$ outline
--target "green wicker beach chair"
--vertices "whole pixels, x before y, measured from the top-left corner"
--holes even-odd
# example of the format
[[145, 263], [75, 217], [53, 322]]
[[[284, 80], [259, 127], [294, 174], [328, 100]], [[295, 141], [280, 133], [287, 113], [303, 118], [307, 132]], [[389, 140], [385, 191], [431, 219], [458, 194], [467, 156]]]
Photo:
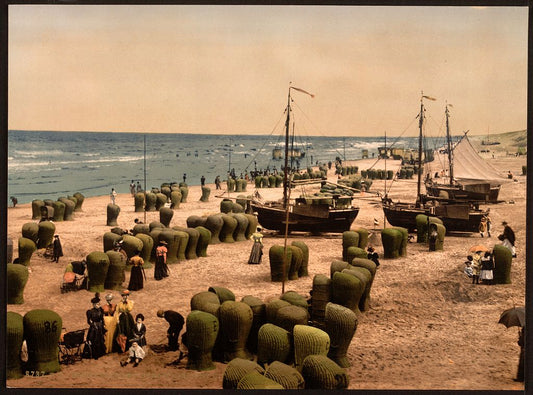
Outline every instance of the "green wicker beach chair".
[[122, 236], [122, 249], [126, 252], [127, 258], [128, 260], [135, 255], [138, 251], [142, 251], [143, 247], [142, 241], [138, 238], [134, 236], [126, 234]]
[[312, 289], [311, 306], [311, 319], [315, 325], [316, 324], [320, 325], [324, 323], [325, 312], [326, 306], [330, 301], [330, 295], [331, 279], [324, 275], [319, 274], [314, 276], [313, 281]]
[[308, 276], [309, 251], [309, 249], [305, 242], [301, 241], [293, 241], [290, 245], [297, 247], [302, 251], [303, 255], [303, 257], [302, 262], [299, 269], [298, 270], [298, 277], [303, 277]]
[[294, 305], [289, 306], [282, 307], [277, 310], [276, 316], [274, 324], [292, 333], [293, 329], [295, 325], [308, 325], [309, 314], [306, 308]]
[[142, 242], [142, 249], [140, 255], [144, 262], [143, 267], [147, 269], [152, 267], [151, 257], [151, 253], [154, 246], [154, 242], [151, 236], [147, 234], [142, 233], [138, 233], [134, 236]]
[[104, 292], [104, 285], [110, 263], [108, 255], [104, 252], [94, 251], [87, 255], [86, 260], [87, 264], [88, 278], [88, 288], [89, 292], [93, 293], [98, 292]]
[[337, 260], [333, 260], [330, 266], [330, 277], [332, 278], [335, 272], [342, 272], [342, 270], [349, 268], [350, 268], [350, 264], [348, 262]]
[[357, 328], [358, 322], [356, 314], [352, 310], [340, 305], [332, 303], [328, 303], [326, 306], [325, 323], [325, 330], [328, 334], [331, 342], [329, 351], [327, 356], [335, 362], [341, 367], [346, 368], [350, 366], [350, 363], [346, 355], [349, 346]]
[[145, 208], [145, 194], [143, 193], [135, 193], [134, 198], [135, 213], [136, 212], [144, 212]]
[[210, 244], [218, 244], [221, 242], [220, 237], [220, 233], [222, 228], [224, 224], [221, 214], [214, 214], [208, 216], [204, 225], [211, 233], [211, 237]]
[[234, 243], [235, 241], [233, 237], [233, 234], [237, 226], [237, 220], [228, 214], [221, 214], [222, 220], [223, 220], [223, 224], [222, 228], [220, 232], [220, 240], [225, 243]]
[[172, 190], [170, 200], [171, 198], [171, 205], [170, 207], [175, 210], [176, 209], [178, 209], [182, 200], [182, 194], [180, 190], [178, 189], [176, 190]]
[[291, 333], [282, 328], [270, 323], [267, 323], [260, 327], [258, 334], [257, 363], [264, 367], [266, 364], [270, 364], [274, 361], [279, 361], [285, 363], [289, 363], [292, 359], [293, 350]]
[[23, 378], [22, 368], [21, 351], [24, 338], [24, 332], [23, 317], [19, 314], [15, 312], [7, 312], [6, 317], [6, 364], [5, 368], [6, 376], [6, 380]]
[[289, 280], [288, 276], [289, 268], [292, 258], [292, 250], [288, 247], [285, 254], [285, 246], [277, 245], [273, 245], [269, 250], [269, 257], [271, 273], [271, 282], [280, 282], [284, 280]]
[[38, 235], [37, 249], [45, 248], [52, 244], [56, 228], [53, 222], [47, 221], [43, 221], [38, 224], [39, 228]]
[[112, 204], [111, 203], [107, 205], [107, 226], [118, 226], [117, 219], [120, 212], [120, 208], [118, 205]]
[[268, 367], [265, 371], [264, 376], [274, 381], [283, 386], [284, 389], [292, 390], [305, 389], [305, 381], [302, 375], [294, 368], [286, 364], [279, 361], [273, 361]]
[[164, 226], [168, 228], [172, 219], [174, 212], [172, 209], [163, 206], [159, 208], [160, 221]]
[[494, 270], [493, 268], [493, 284], [511, 284], [511, 275], [512, 253], [508, 248], [502, 245], [498, 244], [493, 247]]
[[237, 390], [264, 390], [283, 389], [283, 386], [255, 371], [253, 371], [244, 376], [239, 382], [237, 386]]
[[330, 339], [328, 334], [324, 331], [320, 329], [305, 325], [295, 325], [293, 331], [295, 368], [300, 372], [302, 372], [303, 363], [306, 357], [310, 355], [321, 355], [325, 356], [328, 354], [330, 345]]
[[212, 314], [218, 318], [219, 316], [220, 301], [218, 297], [215, 293], [207, 291], [203, 291], [196, 294], [192, 296], [190, 303], [191, 310], [197, 310], [206, 312]]
[[75, 212], [82, 211], [82, 206], [85, 198], [84, 195], [79, 192], [77, 192], [72, 195], [76, 198], [76, 201]]
[[189, 188], [185, 185], [181, 186], [180, 187], [180, 191], [182, 196], [181, 199], [181, 203], [186, 203], [187, 201], [189, 190]]
[[188, 228], [195, 228], [199, 226], [204, 226], [206, 221], [207, 221], [207, 217], [204, 217], [196, 215], [192, 215], [188, 217], [187, 216], [186, 223]]
[[232, 213], [234, 214], [229, 214], [236, 220], [237, 224], [237, 225], [233, 233], [233, 238], [235, 242], [246, 241], [247, 239], [245, 234], [249, 224], [248, 223], [248, 219], [245, 214], [241, 213]]
[[359, 278], [352, 275], [340, 272], [335, 272], [332, 278], [331, 287], [331, 302], [344, 306], [359, 314], [360, 313], [359, 306], [359, 302], [365, 288], [365, 284], [363, 284]]
[[294, 245], [290, 245], [286, 247], [291, 250], [291, 259], [290, 264], [288, 268], [288, 276], [289, 280], [296, 280], [300, 277], [298, 274], [302, 265], [303, 259], [304, 258], [303, 251], [298, 247]]
[[18, 260], [18, 264], [25, 266], [29, 266], [31, 258], [33, 254], [37, 249], [36, 244], [31, 240], [24, 237], [18, 238], [18, 253], [19, 255]]
[[305, 381], [305, 389], [331, 390], [348, 389], [349, 381], [349, 377], [344, 369], [342, 368], [326, 356], [322, 355], [310, 355], [303, 361], [302, 371], [301, 371]]
[[123, 287], [123, 283], [125, 282], [126, 259], [122, 253], [115, 251], [107, 251], [106, 254], [109, 259], [109, 264], [104, 283], [104, 288], [108, 289], [121, 291]]
[[56, 222], [61, 222], [64, 220], [65, 210], [65, 205], [64, 203], [59, 201], [55, 201], [52, 206], [54, 210], [53, 220]]
[[103, 251], [105, 252], [111, 250], [115, 249], [114, 248], [115, 243], [116, 243], [122, 239], [122, 236], [112, 232], [105, 232], [103, 236]]
[[372, 281], [372, 276], [371, 272], [367, 269], [362, 267], [358, 267], [352, 266], [351, 268], [342, 270], [342, 273], [345, 273], [353, 275], [358, 278], [362, 282], [364, 286], [364, 290], [359, 301], [359, 310], [363, 312], [364, 311], [368, 311], [370, 306], [370, 293]]
[[7, 278], [6, 276], [7, 294], [7, 304], [24, 304], [24, 296], [23, 298], [24, 289], [28, 280], [29, 274], [27, 266], [20, 264], [14, 264], [10, 263], [6, 265], [6, 270]]
[[158, 211], [162, 208], [163, 208], [167, 201], [167, 196], [164, 194], [160, 192], [158, 193], [156, 193], [156, 197], [155, 210]]
[[213, 293], [216, 294], [219, 299], [220, 304], [221, 304], [226, 301], [236, 301], [234, 293], [230, 290], [224, 287], [216, 286], [212, 286], [208, 288], [208, 291]]
[[73, 216], [75, 207], [75, 203], [71, 200], [67, 198], [63, 197], [57, 199], [65, 205], [64, 209], [64, 213], [63, 220], [65, 221], [69, 221], [74, 220]]
[[287, 301], [279, 299], [272, 299], [267, 303], [265, 307], [266, 321], [268, 323], [275, 323], [277, 312], [280, 308], [288, 306], [292, 305], [291, 304], [291, 303]]
[[260, 299], [256, 297], [251, 295], [247, 295], [241, 299], [241, 302], [245, 303], [250, 306], [253, 314], [253, 320], [251, 329], [247, 341], [246, 345], [247, 349], [251, 352], [255, 354], [257, 353], [257, 342], [258, 332], [260, 328], [266, 321], [266, 304]]
[[256, 362], [241, 358], [235, 358], [227, 364], [227, 366], [224, 372], [222, 385], [224, 389], [228, 389], [235, 390], [239, 382], [244, 376], [253, 371], [255, 371], [261, 374], [264, 374], [265, 370], [259, 365]]
[[28, 360], [26, 368], [29, 371], [41, 372], [39, 374], [47, 374], [61, 371], [58, 358], [58, 344], [60, 337], [62, 325], [62, 320], [60, 316], [53, 311], [44, 309], [36, 309], [28, 312], [23, 316], [24, 336], [27, 344], [28, 354]]
[[210, 193], [211, 189], [209, 187], [203, 186], [201, 188], [201, 192], [202, 194], [200, 198], [200, 201], [204, 202], [208, 202], [209, 200]]
[[198, 226], [194, 228], [199, 232], [199, 237], [197, 245], [196, 254], [199, 257], [207, 257], [207, 250], [209, 243], [210, 245], [211, 237], [211, 232], [206, 228], [202, 226]]
[[252, 326], [253, 318], [253, 314], [251, 309], [246, 303], [228, 300], [221, 304], [219, 312], [220, 328], [224, 341], [224, 361], [230, 361], [235, 358], [253, 359], [253, 355], [246, 349], [246, 342]]
[[[167, 244], [167, 264], [175, 264], [179, 262], [179, 260], [185, 260], [185, 256], [183, 251], [183, 259], [178, 258], [178, 251], [180, 248], [182, 241], [182, 235], [178, 234], [178, 231], [171, 229], [165, 229], [159, 233], [159, 241], [165, 241]], [[185, 251], [186, 245], [185, 243], [184, 248]]]
[[38, 223], [32, 222], [28, 223], [23, 224], [22, 229], [22, 237], [27, 238], [31, 240], [35, 243], [39, 242], [38, 241], [39, 235], [39, 227]]
[[252, 214], [244, 214], [248, 220], [248, 226], [245, 233], [246, 240], [250, 240], [252, 234], [256, 232], [258, 225], [258, 221], [257, 216], [256, 216]]
[[186, 368], [191, 370], [204, 371], [215, 369], [212, 356], [212, 352], [219, 330], [219, 322], [216, 316], [203, 311], [193, 310], [187, 317], [186, 321], [187, 333], [187, 339], [188, 355]]
[[402, 246], [403, 238], [402, 232], [397, 229], [393, 228], [386, 228], [381, 231], [382, 242], [384, 250], [384, 258], [394, 259], [400, 257], [400, 250]]
[[346, 261], [348, 261], [347, 256], [347, 249], [350, 247], [358, 247], [359, 245], [359, 233], [354, 231], [345, 231], [342, 235], [342, 259]]
[[157, 197], [155, 193], [151, 192], [147, 192], [145, 195], [145, 211], [149, 212], [152, 211], [156, 211], [156, 207]]
[[36, 199], [32, 201], [32, 219], [36, 220], [41, 218], [41, 208], [45, 206], [44, 201], [37, 199]]

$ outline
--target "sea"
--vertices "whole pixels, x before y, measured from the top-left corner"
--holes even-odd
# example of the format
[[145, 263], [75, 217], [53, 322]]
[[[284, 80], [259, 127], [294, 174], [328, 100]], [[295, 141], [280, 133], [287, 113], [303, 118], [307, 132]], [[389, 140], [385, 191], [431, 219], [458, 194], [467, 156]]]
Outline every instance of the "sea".
[[[167, 182], [182, 182], [185, 174], [187, 185], [200, 185], [201, 176], [205, 176], [207, 183], [213, 183], [216, 175], [225, 180], [229, 171], [234, 171], [237, 177], [256, 170], [280, 170], [284, 160], [273, 160], [273, 149], [284, 147], [284, 137], [271, 135], [232, 135], [106, 132], [81, 132], [8, 130], [8, 197], [15, 196], [19, 203], [28, 203], [36, 199], [56, 199], [79, 192], [86, 197], [108, 195], [113, 187], [119, 193], [129, 193], [129, 186], [132, 180], [148, 190]], [[377, 148], [385, 143], [385, 137], [369, 137], [337, 136], [333, 137], [303, 136], [294, 138], [294, 147], [305, 153], [299, 164], [300, 169], [319, 163], [334, 162], [337, 157], [343, 160], [356, 160], [362, 158], [363, 150], [368, 150], [369, 157], [377, 156]], [[412, 137], [403, 137], [394, 141], [395, 147], [416, 148], [419, 139]], [[392, 144], [390, 136], [387, 143]]]

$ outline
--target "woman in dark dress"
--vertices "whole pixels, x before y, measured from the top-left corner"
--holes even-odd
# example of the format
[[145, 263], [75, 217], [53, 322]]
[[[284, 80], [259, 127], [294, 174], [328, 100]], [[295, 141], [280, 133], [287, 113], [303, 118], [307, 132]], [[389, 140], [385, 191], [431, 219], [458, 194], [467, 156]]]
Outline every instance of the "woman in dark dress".
[[147, 345], [145, 336], [146, 332], [146, 327], [143, 322], [144, 322], [144, 315], [142, 314], [138, 314], [135, 318], [136, 323], [135, 324], [133, 328], [133, 331], [134, 339], [132, 339], [132, 343], [133, 341], [137, 342], [140, 347], [143, 347]]
[[168, 244], [164, 241], [160, 241], [158, 246], [156, 250], [156, 261], [154, 271], [154, 276], [155, 280], [160, 280], [164, 278], [169, 276], [168, 267], [166, 262], [167, 260], [167, 253], [168, 251], [166, 245]]
[[143, 285], [144, 272], [143, 267], [144, 261], [140, 255], [140, 250], [130, 259], [130, 263], [132, 264], [129, 284], [127, 289], [131, 291], [136, 291], [142, 289], [144, 284]]
[[262, 240], [263, 236], [261, 233], [261, 228], [257, 226], [257, 231], [252, 234], [250, 238], [254, 243], [249, 257], [248, 264], [260, 264], [262, 259], [263, 251], [262, 252], [263, 247]]
[[103, 310], [100, 306], [100, 300], [98, 292], [91, 301], [93, 307], [86, 311], [87, 322], [89, 326], [89, 328], [86, 341], [90, 344], [90, 353], [88, 346], [84, 350], [84, 355], [87, 359], [91, 357], [97, 359], [106, 353], [105, 339], [104, 316]]

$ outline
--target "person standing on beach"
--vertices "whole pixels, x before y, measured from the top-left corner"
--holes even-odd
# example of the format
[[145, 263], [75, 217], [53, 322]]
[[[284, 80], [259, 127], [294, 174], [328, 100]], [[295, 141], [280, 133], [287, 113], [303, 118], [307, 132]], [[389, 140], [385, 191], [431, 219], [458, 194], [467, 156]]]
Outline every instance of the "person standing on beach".
[[114, 188], [112, 188], [110, 194], [111, 202], [114, 206], [116, 203], [116, 198], [117, 194]]
[[124, 290], [121, 295], [122, 297], [122, 301], [118, 303], [117, 308], [118, 320], [115, 335], [113, 350], [119, 352], [124, 352], [128, 350], [129, 346], [129, 342], [133, 337], [133, 331], [134, 321], [131, 312], [133, 308], [133, 301], [128, 300], [129, 294], [129, 290]]
[[130, 263], [132, 264], [129, 284], [127, 289], [131, 291], [136, 291], [142, 289], [144, 284], [144, 280], [145, 276], [143, 267], [144, 261], [140, 254], [141, 251], [137, 251], [134, 256], [130, 258]]
[[104, 312], [100, 305], [99, 293], [96, 293], [94, 298], [91, 301], [93, 307], [86, 311], [87, 324], [89, 325], [89, 329], [87, 333], [87, 340], [91, 346], [90, 348], [91, 354], [86, 353], [85, 357], [97, 359], [106, 353], [104, 320]]
[[137, 186], [136, 184], [137, 192], [137, 193], [142, 192], [142, 187], [139, 181], [137, 181]]
[[262, 257], [263, 253], [262, 248], [263, 250], [263, 245], [262, 240], [263, 236], [261, 232], [262, 228], [257, 226], [256, 232], [253, 233], [250, 238], [254, 243], [249, 257], [248, 264], [260, 264]]
[[502, 233], [498, 238], [503, 241], [502, 242], [502, 246], [503, 245], [509, 249], [512, 253], [513, 258], [516, 258], [515, 241], [515, 236], [514, 232], [505, 220], [501, 223], [504, 227], [503, 235]]
[[217, 191], [219, 189], [221, 189], [221, 185], [219, 184], [221, 184], [220, 177], [218, 174], [215, 179], [215, 183]]
[[135, 194], [135, 184], [134, 180], [131, 180], [130, 187], [130, 191], [132, 198]]
[[205, 178], [202, 174], [201, 178], [200, 182], [201, 180], [201, 186], [205, 186]]
[[169, 276], [168, 267], [166, 262], [167, 260], [167, 253], [168, 251], [166, 245], [168, 244], [164, 241], [159, 241], [159, 245], [156, 249], [156, 259], [154, 271], [154, 276], [155, 280], [160, 280], [164, 278]]
[[103, 319], [104, 323], [104, 327], [106, 330], [104, 338], [105, 339], [106, 353], [112, 352], [113, 340], [117, 324], [117, 318], [115, 314], [117, 305], [112, 303], [113, 296], [114, 295], [110, 293], [105, 296], [106, 304], [102, 308], [104, 314]]
[[186, 183], [186, 180], [187, 176], [185, 172], [183, 175], [183, 183]]
[[163, 318], [169, 323], [169, 327], [167, 331], [168, 345], [168, 349], [171, 351], [177, 351], [179, 348], [178, 342], [179, 336], [185, 322], [184, 317], [179, 313], [175, 311], [171, 310], [164, 311], [160, 309], [157, 313], [157, 317]]
[[54, 235], [53, 248], [53, 256], [52, 261], [54, 262], [58, 262], [59, 258], [64, 255], [63, 254], [62, 247], [58, 234]]

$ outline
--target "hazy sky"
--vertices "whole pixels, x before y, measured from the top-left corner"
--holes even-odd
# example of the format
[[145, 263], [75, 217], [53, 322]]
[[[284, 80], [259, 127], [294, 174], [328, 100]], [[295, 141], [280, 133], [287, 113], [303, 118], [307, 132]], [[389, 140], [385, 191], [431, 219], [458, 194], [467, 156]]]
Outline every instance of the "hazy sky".
[[495, 133], [525, 129], [527, 114], [527, 7], [468, 8], [462, 7], [260, 6], [137, 6], [9, 5], [9, 85], [8, 112], [10, 129], [100, 131], [269, 134], [279, 120], [285, 107], [289, 82], [316, 95], [314, 99], [302, 94], [295, 94], [296, 103], [312, 121], [314, 128], [305, 133], [354, 136], [387, 134], [392, 136], [401, 134], [417, 114], [421, 91], [439, 100], [427, 103], [427, 110], [436, 125], [441, 123], [446, 101], [453, 104], [451, 124], [454, 133], [469, 129], [472, 134]]

